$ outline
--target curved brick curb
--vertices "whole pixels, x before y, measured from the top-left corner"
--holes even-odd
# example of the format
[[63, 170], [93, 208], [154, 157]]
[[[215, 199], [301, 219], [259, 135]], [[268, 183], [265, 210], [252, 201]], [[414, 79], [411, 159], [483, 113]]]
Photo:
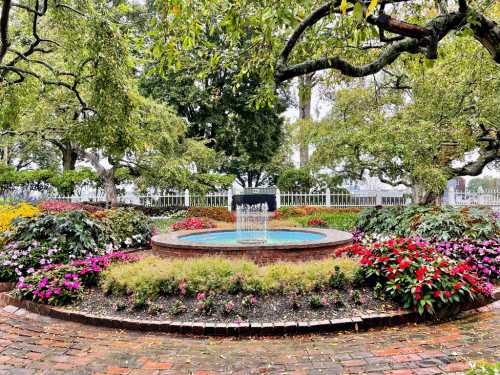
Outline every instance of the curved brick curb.
[[[395, 326], [410, 323], [421, 322], [425, 321], [414, 312], [403, 310], [391, 313], [363, 315], [355, 317], [329, 320], [298, 322], [277, 322], [271, 323], [257, 322], [236, 324], [232, 323], [187, 322], [175, 321], [149, 321], [117, 318], [108, 316], [98, 316], [51, 306], [39, 304], [30, 301], [17, 299], [6, 293], [0, 293], [0, 305], [6, 306], [10, 305], [37, 314], [68, 321], [103, 327], [144, 331], [173, 333], [200, 336], [231, 336], [235, 337], [252, 336], [277, 336], [316, 333], [323, 333], [345, 331], [356, 331]], [[469, 316], [482, 312], [500, 309], [500, 296], [497, 289], [492, 303], [469, 308], [445, 320]]]
[[282, 228], [278, 229], [271, 229], [267, 231], [295, 231], [322, 234], [322, 238], [317, 240], [305, 241], [293, 243], [282, 243], [276, 244], [272, 243], [254, 244], [213, 244], [184, 241], [183, 237], [194, 234], [226, 232], [233, 232], [233, 230], [221, 229], [192, 230], [168, 232], [154, 236], [152, 240], [152, 253], [157, 256], [167, 258], [184, 258], [206, 256], [222, 256], [230, 258], [246, 258], [258, 264], [266, 264], [281, 261], [298, 261], [319, 260], [333, 256], [339, 249], [352, 244], [352, 234], [334, 229], [306, 228]]
[[0, 293], [8, 292], [15, 288], [16, 283], [4, 282], [0, 282]]

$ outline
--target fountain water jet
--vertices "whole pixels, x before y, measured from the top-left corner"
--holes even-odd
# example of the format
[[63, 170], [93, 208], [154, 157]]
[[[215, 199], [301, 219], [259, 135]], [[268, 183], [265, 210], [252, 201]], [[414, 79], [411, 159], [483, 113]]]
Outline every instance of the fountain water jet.
[[267, 242], [267, 226], [269, 215], [269, 210], [267, 202], [262, 204], [244, 204], [236, 206], [236, 220], [237, 242], [244, 244], [259, 244]]

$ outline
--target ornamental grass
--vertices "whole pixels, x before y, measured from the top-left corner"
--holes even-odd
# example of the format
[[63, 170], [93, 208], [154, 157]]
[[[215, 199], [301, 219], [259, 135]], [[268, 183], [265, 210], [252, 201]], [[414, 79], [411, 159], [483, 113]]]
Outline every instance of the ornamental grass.
[[250, 261], [242, 260], [234, 260], [218, 257], [206, 257], [187, 259], [166, 260], [155, 257], [147, 257], [135, 263], [113, 265], [104, 273], [101, 283], [101, 287], [106, 293], [121, 294], [147, 294], [150, 298], [154, 299], [161, 295], [189, 295], [193, 296], [200, 292], [205, 292], [209, 291], [234, 294], [242, 292], [260, 295], [279, 293], [300, 292], [307, 292], [328, 288], [338, 280], [343, 280], [347, 283], [351, 281], [358, 267], [358, 262], [352, 259], [344, 258], [339, 258], [299, 263], [282, 262], [264, 266], [259, 266]]

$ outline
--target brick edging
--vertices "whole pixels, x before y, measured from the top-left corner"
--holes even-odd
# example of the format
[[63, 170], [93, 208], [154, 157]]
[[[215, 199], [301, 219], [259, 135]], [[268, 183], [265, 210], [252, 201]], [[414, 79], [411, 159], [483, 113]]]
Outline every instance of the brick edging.
[[[0, 295], [0, 305], [11, 305], [33, 313], [63, 320], [103, 327], [143, 331], [160, 332], [200, 336], [225, 336], [229, 337], [260, 336], [278, 336], [315, 333], [323, 333], [345, 331], [355, 331], [394, 326], [425, 321], [414, 312], [407, 310], [396, 311], [389, 313], [371, 314], [339, 319], [296, 322], [263, 322], [239, 323], [188, 322], [174, 321], [152, 321], [138, 320], [105, 316], [99, 316], [36, 303], [32, 301], [18, 299], [3, 291]], [[478, 313], [500, 308], [500, 288], [496, 288], [494, 295], [493, 302], [474, 307], [466, 305], [464, 310], [451, 317], [462, 318]]]
[[17, 283], [7, 282], [0, 282], [0, 293], [8, 292], [14, 289], [16, 284]]
[[97, 316], [93, 315], [35, 303], [31, 301], [17, 299], [3, 292], [0, 296], [0, 304], [7, 305], [12, 305], [34, 313], [64, 320], [93, 325], [113, 328], [174, 333], [210, 336], [275, 336], [343, 331], [355, 331], [378, 327], [393, 326], [417, 321], [418, 317], [415, 313], [408, 311], [380, 314], [363, 315], [350, 318], [304, 322], [244, 323], [239, 324], [233, 323], [184, 322], [176, 321], [149, 321]]

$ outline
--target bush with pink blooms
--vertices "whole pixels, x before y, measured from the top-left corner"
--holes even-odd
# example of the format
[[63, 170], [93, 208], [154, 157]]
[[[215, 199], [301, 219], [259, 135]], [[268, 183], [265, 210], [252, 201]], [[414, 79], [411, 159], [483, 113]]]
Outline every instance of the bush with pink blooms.
[[175, 223], [171, 226], [172, 230], [176, 231], [183, 230], [192, 230], [211, 229], [217, 227], [215, 223], [210, 220], [206, 218], [192, 217], [188, 217]]
[[450, 258], [464, 261], [475, 271], [481, 276], [491, 280], [496, 280], [500, 279], [500, 237], [495, 237], [488, 240], [476, 240], [465, 238], [461, 240], [443, 242], [439, 242], [435, 244], [437, 250]]
[[54, 305], [63, 305], [81, 297], [85, 287], [93, 286], [97, 284], [100, 273], [107, 268], [111, 264], [117, 262], [128, 262], [137, 260], [137, 257], [122, 253], [114, 253], [112, 254], [74, 261], [69, 264], [64, 264], [50, 265], [42, 269], [27, 277], [20, 278], [16, 286], [16, 294], [25, 299], [30, 299], [36, 302]]
[[82, 210], [90, 212], [95, 212], [101, 209], [92, 205], [77, 203], [69, 202], [58, 200], [47, 200], [42, 202], [37, 206], [44, 211], [52, 212], [52, 213], [72, 211], [77, 211]]

